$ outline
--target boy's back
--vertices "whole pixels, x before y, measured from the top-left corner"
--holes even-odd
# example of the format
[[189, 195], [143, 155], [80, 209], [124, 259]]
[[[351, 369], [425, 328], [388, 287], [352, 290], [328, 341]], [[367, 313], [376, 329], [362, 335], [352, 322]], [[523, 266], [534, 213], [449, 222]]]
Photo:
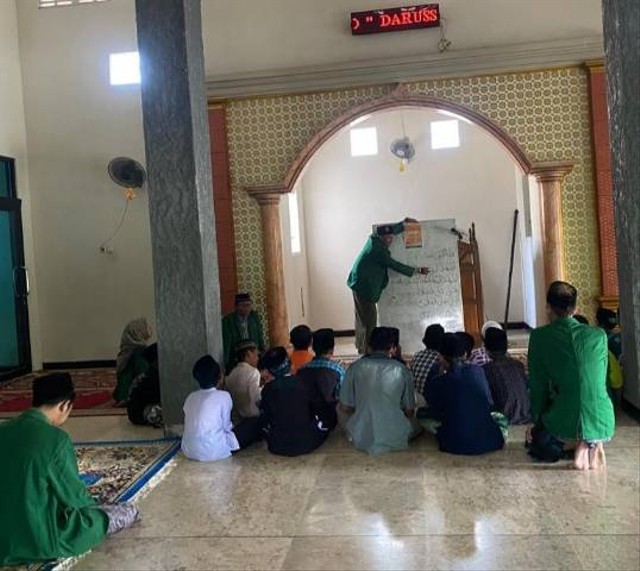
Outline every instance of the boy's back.
[[182, 442], [182, 451], [190, 459], [202, 461], [211, 461], [229, 457], [232, 451], [239, 449], [238, 442], [232, 430], [231, 416], [232, 400], [229, 393], [212, 388], [207, 389], [201, 389], [190, 394], [184, 403], [185, 424]]
[[108, 516], [96, 506], [78, 475], [75, 453], [68, 435], [62, 430], [53, 426], [39, 410], [30, 409], [15, 419], [0, 425], [0, 455], [3, 459], [3, 467], [0, 473], [0, 565], [13, 564], [31, 561], [39, 561], [80, 554], [98, 545], [107, 536]]

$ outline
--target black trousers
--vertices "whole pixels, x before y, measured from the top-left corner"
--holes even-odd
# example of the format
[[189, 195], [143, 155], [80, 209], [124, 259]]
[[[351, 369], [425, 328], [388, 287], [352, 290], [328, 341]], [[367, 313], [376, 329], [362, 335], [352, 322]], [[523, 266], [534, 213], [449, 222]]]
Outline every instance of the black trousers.
[[247, 418], [244, 419], [234, 427], [233, 431], [241, 449], [243, 449], [265, 438], [265, 428], [266, 422], [263, 415], [260, 416]]

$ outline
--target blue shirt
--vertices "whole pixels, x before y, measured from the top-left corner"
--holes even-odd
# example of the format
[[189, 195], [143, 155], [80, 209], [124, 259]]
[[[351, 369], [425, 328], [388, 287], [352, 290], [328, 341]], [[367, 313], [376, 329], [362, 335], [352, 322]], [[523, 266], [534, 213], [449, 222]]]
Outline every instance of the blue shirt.
[[432, 417], [438, 420], [442, 423], [437, 432], [437, 437], [441, 451], [455, 454], [476, 455], [500, 449], [505, 445], [501, 430], [491, 417], [493, 403], [488, 383], [482, 368], [464, 363], [456, 363], [444, 374], [433, 380], [426, 388], [426, 398]]

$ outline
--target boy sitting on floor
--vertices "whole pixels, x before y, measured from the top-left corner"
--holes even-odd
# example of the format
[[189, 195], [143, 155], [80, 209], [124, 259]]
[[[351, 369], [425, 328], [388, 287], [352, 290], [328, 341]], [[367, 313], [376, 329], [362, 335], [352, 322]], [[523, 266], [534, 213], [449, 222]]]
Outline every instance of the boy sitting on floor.
[[298, 325], [291, 330], [290, 335], [290, 341], [293, 347], [290, 357], [291, 365], [291, 374], [296, 374], [299, 369], [312, 360], [314, 355], [310, 350], [312, 343], [313, 337], [311, 329], [305, 325]]
[[65, 423], [71, 411], [75, 397], [73, 381], [67, 372], [36, 378], [33, 383], [33, 407], [14, 419], [0, 425], [0, 457], [4, 458], [0, 476], [0, 566], [38, 562], [79, 555], [99, 545], [107, 535], [130, 526], [138, 519], [138, 508], [128, 503], [109, 506], [98, 506], [90, 495], [79, 476], [75, 452], [69, 435], [59, 427]]
[[504, 428], [508, 425], [505, 418], [497, 413], [492, 414], [493, 403], [486, 377], [481, 367], [466, 363], [464, 359], [467, 347], [459, 334], [445, 334], [442, 341], [441, 352], [446, 371], [427, 386], [426, 392], [427, 410], [420, 414], [426, 428], [435, 433], [441, 451], [453, 454], [468, 455], [478, 455], [503, 448], [505, 440]]
[[231, 420], [232, 398], [228, 392], [217, 390], [222, 378], [220, 365], [209, 355], [205, 355], [196, 362], [193, 369], [193, 376], [201, 388], [187, 396], [184, 406], [185, 421], [182, 442], [182, 452], [189, 459], [200, 461], [213, 461], [230, 457], [233, 451], [240, 449], [238, 441], [234, 433]]

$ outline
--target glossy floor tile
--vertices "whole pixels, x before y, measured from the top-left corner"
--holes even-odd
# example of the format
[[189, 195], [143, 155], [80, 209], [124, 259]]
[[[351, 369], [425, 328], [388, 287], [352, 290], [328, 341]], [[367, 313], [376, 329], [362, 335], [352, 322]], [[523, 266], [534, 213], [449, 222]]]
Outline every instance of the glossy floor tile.
[[[607, 448], [608, 470], [602, 473], [578, 473], [566, 462], [550, 465], [531, 463], [523, 448], [524, 428], [512, 428], [506, 449], [489, 455], [469, 458], [440, 453], [433, 438], [422, 434], [406, 451], [373, 457], [353, 449], [343, 434], [335, 433], [316, 453], [295, 459], [271, 456], [262, 444], [226, 460], [209, 464], [191, 462], [179, 456], [176, 468], [140, 504], [144, 519], [133, 528], [112, 537], [76, 565], [76, 569], [171, 570], [207, 569], [446, 570], [640, 570], [640, 432], [638, 425], [625, 421]], [[127, 424], [126, 418], [106, 417], [97, 419], [71, 419], [69, 430], [75, 440], [158, 437], [158, 430], [139, 430]]]

